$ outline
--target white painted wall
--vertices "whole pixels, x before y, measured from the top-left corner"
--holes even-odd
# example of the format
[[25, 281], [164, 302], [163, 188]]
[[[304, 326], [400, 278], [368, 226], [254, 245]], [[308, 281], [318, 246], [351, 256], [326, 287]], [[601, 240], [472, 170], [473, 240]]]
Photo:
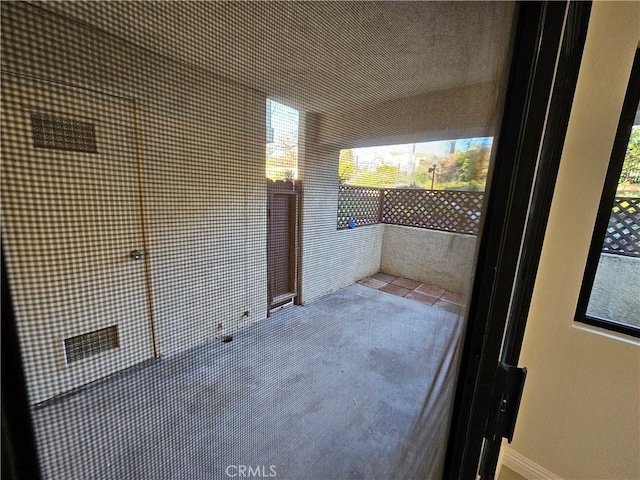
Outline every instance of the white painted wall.
[[574, 323], [573, 319], [599, 201], [634, 54], [640, 38], [640, 2], [594, 2], [584, 54], [535, 287], [520, 361], [529, 371], [512, 448], [519, 454], [564, 479], [640, 479], [640, 349], [637, 343], [620, 335], [605, 335]]
[[410, 227], [385, 224], [384, 229], [381, 259], [381, 271], [391, 274], [417, 280], [460, 294], [467, 295], [470, 290], [475, 262], [476, 236]]
[[[490, 82], [457, 88], [432, 92], [352, 109], [327, 112], [320, 115], [318, 123], [318, 143], [347, 148], [364, 146], [385, 145], [463, 138], [490, 136], [494, 131], [499, 92], [499, 83]], [[494, 58], [494, 67], [498, 72], [502, 67], [498, 64], [504, 59]]]
[[364, 226], [353, 229], [337, 230], [337, 212], [339, 185], [338, 176], [339, 149], [319, 145], [315, 140], [315, 130], [317, 118], [313, 114], [301, 115], [299, 178], [302, 182], [302, 259], [301, 272], [302, 276], [301, 303], [306, 303], [338, 289], [349, 285], [379, 271], [382, 245], [383, 225]]
[[[43, 11], [29, 4], [4, 2], [2, 6], [2, 69], [132, 99], [135, 104], [140, 163], [143, 175], [143, 196], [146, 209], [154, 320], [159, 354], [169, 355], [202, 343], [266, 316], [266, 193], [264, 148], [265, 142], [265, 97], [257, 92], [228, 83], [117, 39], [112, 35]], [[52, 333], [53, 340], [45, 348], [31, 341], [35, 336], [20, 316], [20, 302], [30, 302], [20, 295], [24, 285], [13, 283], [18, 313], [18, 326], [23, 349], [32, 350], [33, 358], [54, 354], [62, 339]], [[61, 392], [47, 384], [47, 378], [36, 361], [26, 365], [30, 387], [42, 386], [31, 400], [37, 402]], [[8, 251], [10, 268], [21, 268], [12, 264], [12, 254]], [[36, 325], [42, 320], [37, 318], [29, 325]]]

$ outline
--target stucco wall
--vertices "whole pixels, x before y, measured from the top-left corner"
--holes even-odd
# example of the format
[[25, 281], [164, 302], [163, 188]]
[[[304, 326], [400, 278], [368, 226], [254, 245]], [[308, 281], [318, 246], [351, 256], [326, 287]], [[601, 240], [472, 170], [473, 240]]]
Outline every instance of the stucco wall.
[[379, 271], [382, 243], [383, 225], [375, 225], [337, 231], [338, 173], [339, 149], [319, 145], [315, 140], [315, 132], [317, 117], [311, 114], [301, 115], [301, 124], [300, 143], [302, 147], [300, 156], [299, 177], [302, 182], [303, 195], [302, 200], [302, 260], [301, 271], [302, 277], [301, 302], [305, 303], [362, 279]]
[[597, 272], [592, 289], [587, 312], [591, 314], [640, 326], [640, 258], [608, 254], [602, 254], [599, 261]]
[[578, 324], [573, 320], [599, 201], [634, 55], [640, 39], [640, 2], [594, 2], [579, 76], [529, 315], [520, 362], [529, 369], [512, 448], [525, 457], [564, 479], [640, 479], [640, 350], [637, 340]]
[[[496, 108], [499, 89], [496, 83], [484, 83], [414, 96], [348, 110], [327, 112], [320, 115], [318, 123], [318, 143], [348, 148], [363, 146], [384, 145], [486, 136], [492, 135], [495, 128]], [[502, 59], [494, 58], [496, 64]]]
[[471, 286], [476, 246], [476, 236], [410, 227], [385, 224], [382, 244], [381, 265], [381, 270], [386, 273], [401, 276], [437, 286], [456, 293], [467, 295]]
[[[170, 355], [266, 317], [266, 183], [264, 177], [265, 97], [257, 92], [227, 83], [202, 71], [195, 71], [175, 61], [136, 47], [109, 34], [25, 3], [5, 2], [2, 6], [2, 66], [4, 70], [128, 98], [135, 104], [135, 121], [128, 126], [137, 131], [149, 252], [151, 293], [158, 351], [160, 355]], [[21, 285], [14, 282], [18, 324], [32, 400], [41, 401], [73, 385], [55, 383], [65, 375], [64, 367], [55, 366], [43, 371], [44, 359], [57, 354], [62, 334], [60, 322], [25, 318], [21, 302], [30, 302], [19, 295]], [[97, 368], [84, 382], [111, 372]], [[9, 268], [16, 269], [9, 247]]]

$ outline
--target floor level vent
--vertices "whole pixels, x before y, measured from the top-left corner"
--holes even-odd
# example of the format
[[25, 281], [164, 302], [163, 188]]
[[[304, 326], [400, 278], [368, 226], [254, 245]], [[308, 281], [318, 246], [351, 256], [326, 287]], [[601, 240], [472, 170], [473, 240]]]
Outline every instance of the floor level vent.
[[64, 346], [65, 362], [69, 364], [97, 354], [109, 350], [119, 348], [119, 337], [117, 324], [112, 326], [73, 337], [68, 338], [64, 340]]

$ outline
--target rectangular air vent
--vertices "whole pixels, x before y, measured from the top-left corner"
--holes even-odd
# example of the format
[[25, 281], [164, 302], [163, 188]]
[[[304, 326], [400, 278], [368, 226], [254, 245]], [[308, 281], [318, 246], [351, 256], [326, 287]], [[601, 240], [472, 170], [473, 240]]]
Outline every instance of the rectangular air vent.
[[94, 124], [80, 121], [59, 116], [36, 112], [32, 112], [31, 117], [34, 147], [41, 148], [92, 153], [97, 153], [95, 133], [95, 128]]
[[109, 327], [66, 339], [64, 341], [64, 346], [65, 362], [69, 364], [74, 362], [97, 354], [109, 350], [119, 348], [119, 337], [117, 324]]

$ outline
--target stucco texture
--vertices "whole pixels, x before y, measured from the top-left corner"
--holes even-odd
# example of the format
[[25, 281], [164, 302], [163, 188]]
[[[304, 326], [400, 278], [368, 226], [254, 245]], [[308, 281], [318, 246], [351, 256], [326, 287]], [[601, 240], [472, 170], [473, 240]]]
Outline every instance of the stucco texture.
[[339, 183], [338, 173], [339, 149], [323, 146], [317, 143], [315, 133], [317, 118], [314, 114], [302, 115], [302, 130], [300, 136], [303, 140], [299, 168], [299, 175], [302, 182], [302, 259], [301, 272], [302, 276], [301, 303], [306, 303], [378, 272], [380, 268], [380, 260], [384, 225], [375, 225], [346, 230], [337, 230], [337, 215]]
[[[26, 3], [2, 4], [2, 71], [41, 79], [117, 98], [127, 98], [135, 112], [126, 119], [126, 130], [135, 133], [140, 179], [141, 202], [143, 206], [150, 311], [155, 337], [158, 356], [177, 353], [266, 317], [267, 296], [266, 261], [266, 182], [264, 177], [265, 97], [257, 92], [219, 79], [200, 69], [190, 68], [103, 32]], [[70, 323], [76, 336], [96, 327], [78, 319], [49, 318], [44, 326], [40, 312], [26, 308], [31, 299], [22, 295], [28, 285], [13, 281], [22, 351], [32, 402], [37, 402], [122, 368], [121, 364], [103, 365], [92, 363], [83, 376], [69, 384], [69, 370], [47, 359], [59, 358], [62, 339], [67, 337]], [[28, 258], [21, 264], [11, 247], [18, 244], [9, 240], [6, 245], [11, 281], [20, 277], [14, 273], [34, 269]], [[94, 292], [94, 303], [110, 301], [108, 292]], [[138, 347], [151, 356], [152, 347], [140, 337]], [[6, 230], [3, 224], [3, 237], [17, 238], [22, 234]], [[73, 261], [73, 251], [64, 260]]]
[[464, 295], [469, 294], [475, 262], [476, 236], [393, 225], [385, 225], [382, 245], [381, 268], [383, 272], [416, 280]]
[[601, 254], [588, 306], [587, 313], [633, 325], [640, 325], [640, 258], [608, 254]]

